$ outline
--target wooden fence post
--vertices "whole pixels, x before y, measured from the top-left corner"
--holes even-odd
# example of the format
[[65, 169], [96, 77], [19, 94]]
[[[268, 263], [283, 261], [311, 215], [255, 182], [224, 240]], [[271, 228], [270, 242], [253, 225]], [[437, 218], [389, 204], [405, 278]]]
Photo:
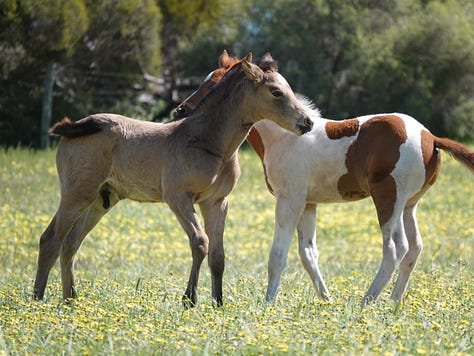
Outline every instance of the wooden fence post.
[[40, 137], [39, 148], [44, 149], [48, 148], [50, 143], [48, 131], [51, 125], [52, 102], [53, 94], [53, 90], [55, 75], [55, 62], [48, 63], [44, 85], [44, 91], [42, 103], [42, 110], [40, 132]]

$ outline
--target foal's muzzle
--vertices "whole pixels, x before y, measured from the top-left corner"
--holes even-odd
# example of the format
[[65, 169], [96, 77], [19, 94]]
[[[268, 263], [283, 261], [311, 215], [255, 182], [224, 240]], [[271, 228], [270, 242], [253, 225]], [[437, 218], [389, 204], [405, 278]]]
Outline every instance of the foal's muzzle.
[[313, 122], [309, 117], [305, 117], [305, 118], [300, 121], [302, 121], [301, 123], [299, 122], [296, 123], [296, 127], [301, 131], [301, 134], [304, 134], [310, 131], [312, 131], [311, 130], [313, 126]]

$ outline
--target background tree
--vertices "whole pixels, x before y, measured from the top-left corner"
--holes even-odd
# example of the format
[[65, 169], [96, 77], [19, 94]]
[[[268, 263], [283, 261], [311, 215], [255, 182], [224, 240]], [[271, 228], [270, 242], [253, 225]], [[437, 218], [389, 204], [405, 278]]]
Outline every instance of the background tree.
[[65, 2], [57, 0], [22, 0], [9, 2], [2, 8], [0, 46], [7, 49], [3, 63], [0, 94], [0, 139], [2, 144], [13, 145], [22, 144], [38, 146], [45, 75], [51, 63], [56, 63], [55, 89], [57, 93], [53, 107], [53, 116], [56, 120], [68, 115], [76, 118], [98, 111], [114, 111], [132, 114], [139, 109], [134, 106], [138, 91], [145, 88], [146, 81], [142, 73], [147, 72], [157, 75], [160, 70], [160, 42], [161, 12], [152, 0], [86, 1], [77, 0]]
[[[379, 1], [363, 0], [354, 1], [336, 0], [256, 0], [243, 2], [231, 11], [224, 12], [217, 22], [215, 27], [199, 34], [186, 53], [186, 66], [191, 72], [204, 74], [215, 65], [215, 59], [223, 47], [240, 56], [251, 50], [257, 56], [268, 50], [279, 60], [281, 70], [296, 90], [312, 99], [327, 117], [342, 118], [371, 113], [394, 111], [405, 112], [414, 116], [437, 134], [468, 138], [474, 136], [473, 94], [474, 57], [474, 19], [472, 2], [461, 0], [442, 1], [396, 0]], [[193, 62], [189, 59], [200, 56], [200, 62]], [[241, 17], [233, 18], [232, 13], [239, 13]], [[197, 68], [201, 62], [204, 68]], [[206, 48], [201, 53], [198, 48]]]
[[[51, 82], [53, 78], [44, 78], [44, 74], [54, 75], [53, 66], [55, 62], [65, 61], [73, 53], [75, 46], [87, 27], [88, 21], [85, 5], [82, 0], [74, 0], [66, 3], [59, 0], [51, 0], [35, 1], [31, 0], [15, 1], [7, 0], [1, 8], [1, 21], [0, 42], [2, 70], [2, 76], [0, 84], [0, 141], [12, 144], [38, 142], [36, 138], [41, 127], [40, 113], [45, 82]], [[43, 128], [49, 127], [49, 122], [43, 122]], [[43, 120], [50, 120], [48, 116], [43, 116]], [[42, 144], [46, 145], [48, 141], [44, 141], [44, 134]], [[46, 96], [46, 101], [52, 99]], [[30, 120], [33, 116], [37, 120]]]
[[[161, 35], [162, 41], [162, 48], [163, 70], [161, 75], [165, 84], [166, 90], [159, 93], [159, 96], [167, 103], [158, 115], [154, 119], [161, 120], [169, 115], [170, 111], [179, 104], [181, 98], [178, 93], [179, 80], [183, 73], [183, 53], [195, 37], [197, 32], [203, 28], [207, 28], [215, 24], [224, 8], [222, 0], [156, 0], [163, 14], [163, 23]], [[195, 62], [199, 61], [199, 57], [190, 59]]]
[[83, 36], [71, 60], [58, 70], [58, 85], [61, 89], [63, 105], [73, 117], [79, 117], [96, 112], [110, 111], [119, 112], [125, 115], [133, 115], [140, 111], [139, 95], [148, 89], [145, 73], [156, 76], [161, 72], [161, 43], [160, 39], [161, 23], [161, 11], [152, 0], [104, 0], [88, 2], [87, 7], [90, 20], [90, 24]]
[[37, 145], [45, 79], [49, 63], [56, 63], [52, 116], [57, 120], [67, 115], [75, 119], [94, 112], [108, 111], [149, 119], [162, 120], [216, 64], [217, 57], [225, 48], [233, 55], [242, 56], [251, 51], [258, 57], [268, 50], [280, 62], [280, 69], [297, 91], [313, 99], [326, 117], [344, 118], [371, 113], [398, 111], [413, 115], [437, 134], [466, 138], [474, 138], [474, 2], [467, 0], [243, 0], [238, 2], [230, 0], [101, 0], [73, 0], [66, 2], [54, 0], [0, 0], [0, 108], [0, 145]]
[[248, 35], [246, 26], [250, 4], [248, 0], [239, 1], [227, 0], [219, 0], [219, 10], [211, 21], [203, 22], [193, 32], [192, 39], [182, 48], [182, 52], [179, 75], [187, 77], [192, 76], [199, 76], [202, 78], [212, 69], [216, 66], [218, 57], [224, 49], [228, 50], [232, 55], [243, 56], [253, 49], [249, 47]]
[[391, 18], [385, 14], [383, 22], [375, 18], [371, 21], [378, 35], [374, 37], [369, 36], [369, 31], [361, 40], [360, 45], [367, 58], [360, 57], [354, 64], [357, 74], [354, 79], [364, 88], [356, 98], [360, 104], [353, 103], [354, 109], [372, 111], [382, 107], [389, 111], [403, 111], [411, 114], [424, 123], [436, 133], [467, 138], [474, 136], [474, 15], [472, 2], [454, 1], [429, 1], [425, 4], [417, 1], [398, 2], [397, 16]]

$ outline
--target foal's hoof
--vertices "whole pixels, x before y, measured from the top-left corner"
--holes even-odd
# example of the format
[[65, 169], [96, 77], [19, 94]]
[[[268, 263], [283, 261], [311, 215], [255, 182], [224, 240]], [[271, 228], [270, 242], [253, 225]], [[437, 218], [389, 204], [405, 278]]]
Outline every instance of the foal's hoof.
[[196, 300], [194, 300], [188, 296], [187, 295], [183, 295], [182, 300], [183, 307], [186, 309], [194, 308], [196, 305]]
[[35, 291], [33, 294], [33, 296], [32, 296], [34, 301], [39, 301], [43, 300], [44, 296], [44, 294], [40, 293], [39, 293]]
[[75, 299], [71, 298], [67, 298], [63, 299], [64, 304], [70, 306], [74, 305], [75, 301]]
[[63, 299], [66, 304], [71, 304], [77, 297], [77, 292], [74, 286], [71, 286], [70, 293], [66, 294], [63, 294]]
[[270, 307], [274, 307], [276, 304], [276, 298], [271, 299], [265, 298], [263, 303], [265, 308]]
[[223, 306], [223, 302], [222, 298], [216, 298], [218, 299], [213, 298], [212, 301], [212, 306], [215, 308], [219, 308]]
[[333, 300], [330, 294], [328, 293], [321, 293], [320, 296], [322, 301], [328, 303], [328, 304], [332, 304], [333, 302]]
[[375, 302], [375, 298], [373, 296], [369, 295], [365, 295], [362, 299], [361, 304], [361, 310], [362, 310]]

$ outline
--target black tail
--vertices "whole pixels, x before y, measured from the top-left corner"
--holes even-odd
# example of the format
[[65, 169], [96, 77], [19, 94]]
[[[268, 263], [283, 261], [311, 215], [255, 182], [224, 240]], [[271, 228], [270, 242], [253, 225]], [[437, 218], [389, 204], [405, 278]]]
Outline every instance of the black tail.
[[59, 135], [64, 137], [73, 138], [95, 134], [96, 133], [102, 131], [103, 127], [103, 123], [91, 117], [89, 117], [82, 120], [75, 122], [71, 121], [69, 118], [65, 118], [59, 122], [58, 122], [49, 130], [50, 134]]

